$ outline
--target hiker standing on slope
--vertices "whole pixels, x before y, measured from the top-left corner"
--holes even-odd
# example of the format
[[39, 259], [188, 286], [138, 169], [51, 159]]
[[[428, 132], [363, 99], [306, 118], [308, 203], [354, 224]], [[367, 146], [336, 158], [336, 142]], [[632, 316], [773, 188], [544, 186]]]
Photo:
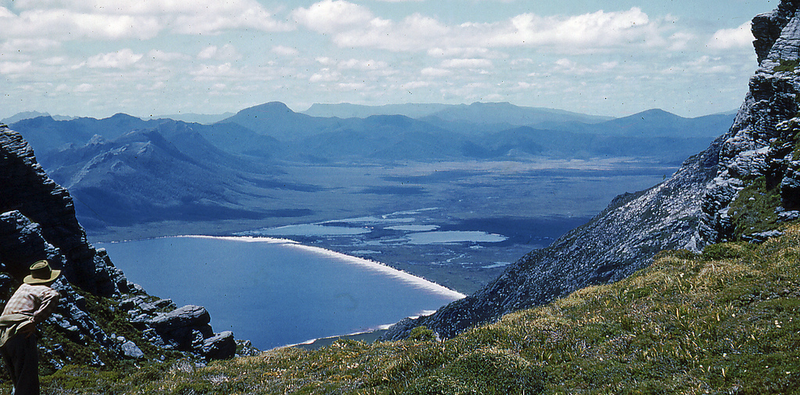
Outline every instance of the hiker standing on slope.
[[61, 270], [52, 270], [46, 260], [40, 260], [31, 265], [31, 274], [25, 277], [22, 284], [9, 300], [0, 316], [0, 351], [13, 385], [12, 395], [39, 395], [38, 352], [36, 334], [36, 325], [46, 319], [53, 311], [58, 303], [60, 294], [50, 287], [60, 274]]

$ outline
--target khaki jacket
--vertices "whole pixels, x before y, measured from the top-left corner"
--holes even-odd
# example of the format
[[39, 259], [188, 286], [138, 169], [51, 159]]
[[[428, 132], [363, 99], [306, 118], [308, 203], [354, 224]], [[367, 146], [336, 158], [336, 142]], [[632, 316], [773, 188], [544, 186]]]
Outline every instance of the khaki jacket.
[[0, 316], [0, 347], [3, 347], [8, 340], [17, 334], [25, 331], [28, 326], [32, 325], [36, 326], [33, 320], [33, 316], [24, 314], [9, 314]]

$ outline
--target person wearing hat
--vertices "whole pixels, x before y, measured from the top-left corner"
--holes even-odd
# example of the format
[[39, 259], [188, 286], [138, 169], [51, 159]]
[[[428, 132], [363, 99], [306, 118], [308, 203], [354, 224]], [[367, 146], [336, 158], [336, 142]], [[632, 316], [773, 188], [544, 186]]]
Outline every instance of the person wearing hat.
[[45, 260], [35, 262], [30, 266], [31, 274], [25, 277], [22, 284], [11, 297], [0, 316], [0, 352], [12, 381], [13, 387], [12, 394], [17, 395], [39, 394], [38, 359], [38, 350], [36, 340], [36, 325], [46, 319], [53, 312], [61, 295], [50, 286], [59, 276], [62, 271], [51, 269], [49, 263]]

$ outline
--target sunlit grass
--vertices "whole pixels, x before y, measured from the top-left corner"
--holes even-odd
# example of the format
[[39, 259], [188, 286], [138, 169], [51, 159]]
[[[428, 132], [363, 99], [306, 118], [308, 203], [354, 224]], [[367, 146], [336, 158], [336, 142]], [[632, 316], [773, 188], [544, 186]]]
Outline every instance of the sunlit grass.
[[47, 393], [61, 394], [119, 393], [124, 394], [325, 394], [533, 394], [734, 393], [739, 394], [800, 393], [800, 226], [787, 229], [784, 235], [760, 245], [733, 243], [712, 246], [699, 256], [683, 250], [659, 253], [653, 265], [616, 284], [587, 287], [547, 305], [510, 314], [495, 323], [471, 329], [456, 338], [439, 342], [425, 329], [415, 332], [415, 340], [368, 343], [342, 340], [322, 349], [309, 351], [292, 348], [274, 349], [255, 356], [197, 366], [188, 359], [135, 366], [117, 370], [70, 366], [42, 379]]

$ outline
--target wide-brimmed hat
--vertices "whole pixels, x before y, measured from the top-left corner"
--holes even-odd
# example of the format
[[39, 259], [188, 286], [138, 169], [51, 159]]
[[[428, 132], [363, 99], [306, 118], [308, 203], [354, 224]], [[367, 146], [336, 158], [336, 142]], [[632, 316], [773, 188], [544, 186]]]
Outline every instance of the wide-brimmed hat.
[[48, 261], [44, 260], [40, 260], [30, 266], [31, 274], [25, 277], [23, 281], [28, 284], [34, 285], [37, 284], [45, 284], [53, 281], [61, 274], [61, 270], [55, 270], [51, 269]]

